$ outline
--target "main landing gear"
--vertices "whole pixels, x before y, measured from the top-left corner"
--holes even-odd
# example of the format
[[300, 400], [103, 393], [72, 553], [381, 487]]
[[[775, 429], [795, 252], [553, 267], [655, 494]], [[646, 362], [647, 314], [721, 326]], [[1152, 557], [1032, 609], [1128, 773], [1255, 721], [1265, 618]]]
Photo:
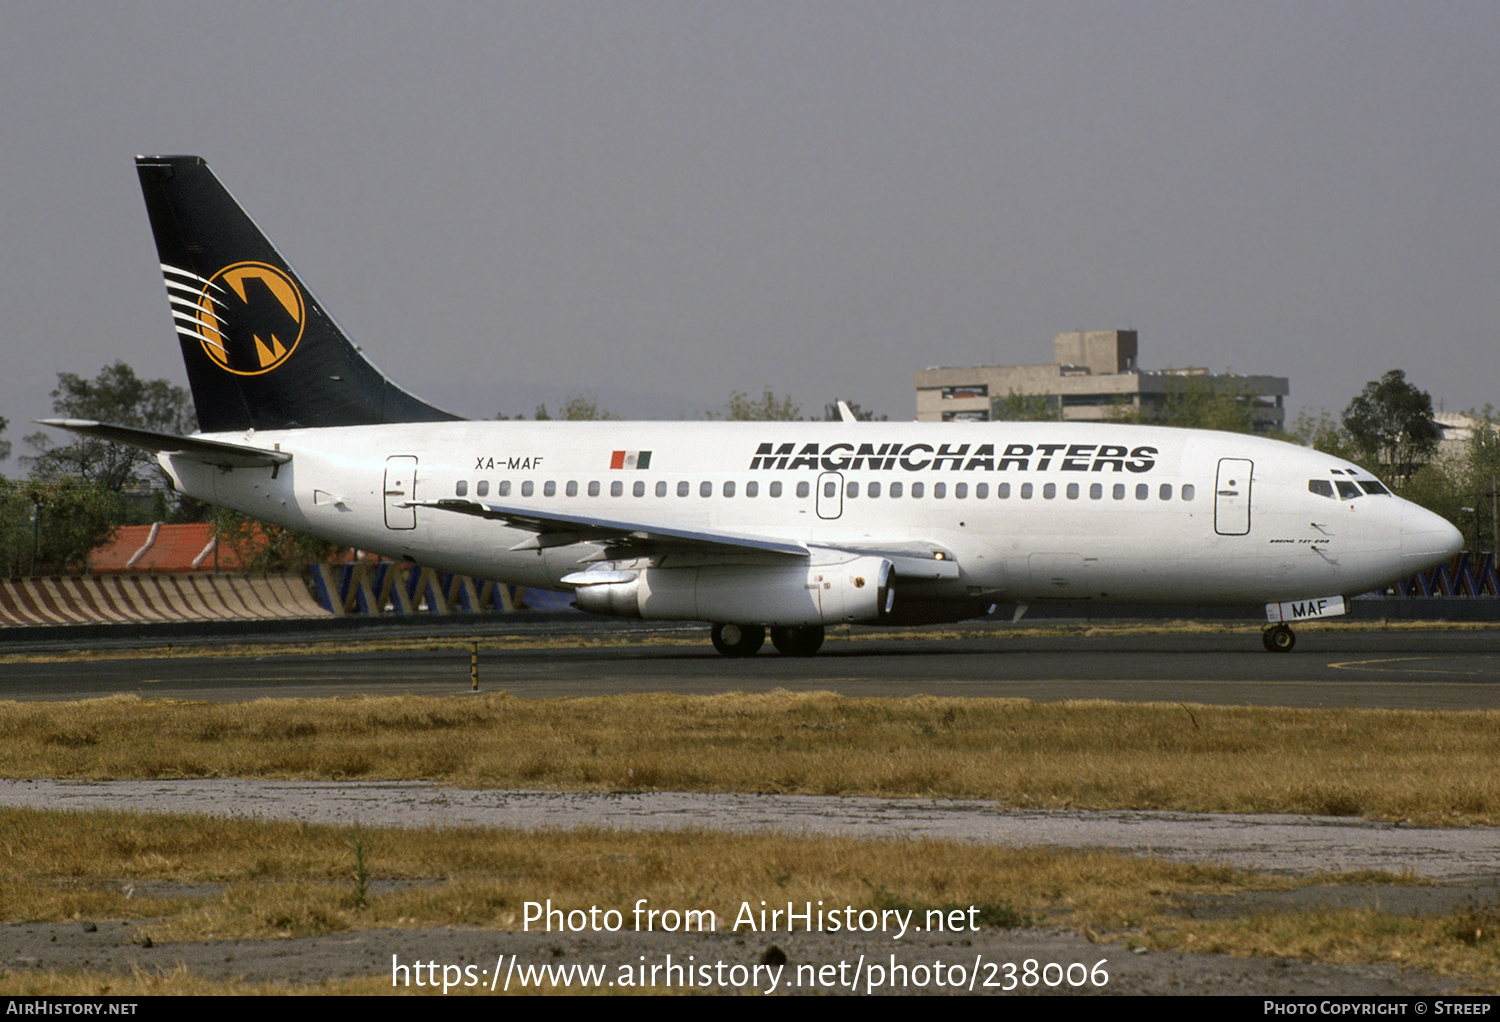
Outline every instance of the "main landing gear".
[[1263, 642], [1265, 649], [1271, 652], [1289, 652], [1295, 646], [1295, 636], [1289, 627], [1284, 624], [1277, 624], [1266, 629], [1263, 634]]
[[792, 656], [811, 656], [817, 653], [824, 641], [825, 631], [822, 626], [801, 626], [797, 627], [772, 627], [771, 632], [771, 640], [776, 649], [782, 654]]
[[[712, 626], [711, 636], [714, 647], [723, 656], [734, 658], [753, 656], [761, 649], [766, 637], [766, 630], [763, 626], [716, 623]], [[793, 656], [813, 656], [820, 648], [826, 636], [823, 626], [778, 627], [770, 628], [771, 642], [781, 654]]]
[[724, 656], [733, 658], [753, 656], [762, 646], [765, 640], [765, 628], [758, 625], [717, 624], [712, 625], [711, 638], [715, 649]]

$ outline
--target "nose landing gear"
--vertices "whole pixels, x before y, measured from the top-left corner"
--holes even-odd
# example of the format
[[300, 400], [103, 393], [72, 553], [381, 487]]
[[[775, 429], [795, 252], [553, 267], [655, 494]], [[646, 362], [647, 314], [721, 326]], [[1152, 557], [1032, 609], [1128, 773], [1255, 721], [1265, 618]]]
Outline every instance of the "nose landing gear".
[[1283, 653], [1292, 650], [1295, 644], [1295, 636], [1289, 627], [1284, 624], [1277, 624], [1266, 629], [1263, 634], [1263, 643], [1266, 651]]

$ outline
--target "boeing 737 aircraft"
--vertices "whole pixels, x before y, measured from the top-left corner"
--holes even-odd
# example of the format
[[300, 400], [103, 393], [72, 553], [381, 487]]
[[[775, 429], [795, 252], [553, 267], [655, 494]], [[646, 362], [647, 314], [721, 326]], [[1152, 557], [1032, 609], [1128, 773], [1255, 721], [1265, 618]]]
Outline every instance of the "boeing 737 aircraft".
[[573, 593], [578, 608], [602, 614], [711, 622], [713, 645], [727, 657], [752, 656], [769, 636], [782, 654], [813, 655], [830, 623], [939, 623], [982, 615], [995, 604], [1045, 601], [1267, 605], [1266, 649], [1288, 651], [1295, 641], [1288, 621], [1345, 613], [1345, 599], [1441, 563], [1462, 547], [1450, 523], [1390, 493], [1371, 473], [1338, 458], [1260, 437], [1171, 428], [1075, 423], [469, 422], [428, 405], [392, 383], [359, 352], [200, 157], [138, 157], [137, 164], [201, 431], [187, 438], [82, 420], [47, 420], [52, 425], [154, 451], [178, 491], [334, 542], [455, 572]]

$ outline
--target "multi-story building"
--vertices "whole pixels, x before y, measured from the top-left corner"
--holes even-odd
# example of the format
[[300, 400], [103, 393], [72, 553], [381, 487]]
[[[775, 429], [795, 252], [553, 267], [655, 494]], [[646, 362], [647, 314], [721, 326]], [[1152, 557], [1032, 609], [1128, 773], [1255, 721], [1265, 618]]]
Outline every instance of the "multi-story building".
[[1123, 406], [1149, 411], [1189, 385], [1204, 385], [1240, 395], [1250, 403], [1259, 431], [1266, 432], [1284, 425], [1283, 399], [1289, 394], [1288, 378], [1256, 375], [1217, 374], [1195, 367], [1142, 372], [1137, 366], [1138, 341], [1136, 331], [1080, 331], [1054, 335], [1055, 361], [1050, 364], [1010, 366], [937, 367], [914, 371], [918, 421], [977, 421], [1021, 417], [1039, 417], [1039, 411], [1067, 421], [1108, 421]]

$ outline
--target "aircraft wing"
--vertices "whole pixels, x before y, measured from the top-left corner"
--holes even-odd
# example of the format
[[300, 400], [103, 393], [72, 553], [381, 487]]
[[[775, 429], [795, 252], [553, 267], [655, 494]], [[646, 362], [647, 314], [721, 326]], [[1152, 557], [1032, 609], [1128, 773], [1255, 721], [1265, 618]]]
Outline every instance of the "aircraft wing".
[[76, 433], [157, 453], [165, 453], [224, 468], [271, 467], [287, 463], [292, 459], [291, 453], [192, 437], [185, 437], [133, 427], [107, 424], [91, 420], [59, 419], [35, 420], [40, 424], [66, 429]]
[[[801, 542], [714, 529], [690, 529], [618, 518], [570, 514], [454, 498], [425, 502], [412, 502], [403, 506], [432, 508], [504, 522], [512, 527], [537, 534], [512, 550], [537, 549], [589, 541], [601, 541], [624, 547], [646, 547], [707, 552], [753, 552], [806, 560], [813, 552]], [[886, 557], [898, 573], [909, 578], [959, 578], [962, 571], [952, 552], [939, 545], [915, 540], [890, 543], [861, 542], [819, 544], [819, 549]]]
[[523, 507], [450, 498], [427, 502], [411, 502], [403, 506], [426, 507], [500, 521], [515, 528], [536, 533], [535, 537], [513, 548], [517, 550], [557, 546], [587, 541], [604, 541], [623, 546], [667, 545], [721, 551], [746, 551], [800, 558], [808, 557], [808, 547], [802, 543], [714, 529], [689, 529], [619, 518], [570, 514]]

